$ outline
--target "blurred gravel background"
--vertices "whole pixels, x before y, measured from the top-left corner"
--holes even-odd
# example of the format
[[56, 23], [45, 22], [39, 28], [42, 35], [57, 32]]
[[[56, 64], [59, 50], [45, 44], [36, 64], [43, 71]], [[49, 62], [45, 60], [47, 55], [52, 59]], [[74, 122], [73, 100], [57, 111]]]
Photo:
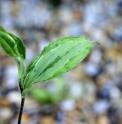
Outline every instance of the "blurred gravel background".
[[[85, 36], [89, 39], [99, 43], [102, 45], [95, 45], [92, 51], [88, 57], [75, 68], [59, 77], [46, 83], [36, 84], [28, 94], [24, 109], [23, 119], [22, 117], [23, 124], [122, 124], [122, 0], [0, 0], [0, 25], [8, 31], [14, 33], [22, 39], [27, 49], [26, 55], [27, 57], [27, 65], [37, 55], [41, 53], [42, 49], [52, 41], [58, 38], [68, 36]], [[17, 116], [20, 104], [20, 94], [18, 90], [17, 72], [17, 68], [14, 60], [4, 53], [4, 52], [0, 47], [0, 121], [4, 124], [17, 124]]]

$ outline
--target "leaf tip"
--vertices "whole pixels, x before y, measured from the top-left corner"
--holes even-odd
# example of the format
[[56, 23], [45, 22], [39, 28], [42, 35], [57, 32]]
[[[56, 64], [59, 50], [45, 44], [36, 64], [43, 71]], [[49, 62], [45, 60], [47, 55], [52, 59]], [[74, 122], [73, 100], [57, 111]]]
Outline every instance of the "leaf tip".
[[98, 42], [93, 42], [96, 43], [99, 45], [101, 44]]

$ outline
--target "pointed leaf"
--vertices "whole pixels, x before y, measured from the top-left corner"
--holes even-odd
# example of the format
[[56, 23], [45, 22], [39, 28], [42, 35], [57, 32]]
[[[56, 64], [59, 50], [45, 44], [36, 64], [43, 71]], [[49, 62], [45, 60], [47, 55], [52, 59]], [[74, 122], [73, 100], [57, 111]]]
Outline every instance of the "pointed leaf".
[[18, 75], [20, 78], [23, 74], [25, 67], [25, 55], [26, 51], [23, 43], [18, 37], [13, 34], [10, 33], [6, 31], [1, 27], [0, 28], [0, 44], [1, 46], [7, 54], [15, 58], [16, 62], [17, 62], [18, 70], [19, 71]]
[[32, 86], [32, 84], [40, 82], [44, 82], [60, 75], [63, 73], [68, 71], [74, 67], [87, 56], [91, 49], [94, 43], [90, 41], [84, 37], [68, 37], [64, 38], [61, 38], [55, 41], [50, 43], [47, 47], [45, 47], [41, 54], [33, 59], [31, 63], [29, 65], [24, 75], [23, 80], [23, 88], [27, 90], [28, 88]]
[[0, 44], [6, 53], [13, 57], [19, 57], [25, 59], [25, 52], [26, 54], [25, 49], [23, 42], [16, 36], [15, 35], [5, 31], [4, 29], [0, 27]]

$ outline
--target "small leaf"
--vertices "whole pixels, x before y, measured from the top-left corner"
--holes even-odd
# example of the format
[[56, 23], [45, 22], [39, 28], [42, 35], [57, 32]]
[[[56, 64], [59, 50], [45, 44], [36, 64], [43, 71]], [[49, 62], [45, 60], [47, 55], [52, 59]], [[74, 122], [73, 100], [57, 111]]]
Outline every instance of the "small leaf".
[[35, 99], [41, 103], [46, 104], [52, 103], [56, 103], [62, 100], [62, 92], [60, 93], [61, 92], [57, 93], [53, 93], [47, 90], [48, 89], [40, 88], [35, 88], [30, 91], [30, 95]]
[[36, 89], [33, 89], [30, 93], [33, 98], [42, 103], [50, 103], [51, 102], [50, 97], [51, 92], [50, 94], [50, 92], [44, 89], [38, 88], [34, 88]]
[[26, 54], [25, 49], [23, 42], [16, 36], [15, 35], [5, 31], [1, 26], [0, 29], [0, 44], [6, 53], [13, 57], [19, 57], [25, 59], [25, 52]]
[[3, 48], [6, 53], [12, 57], [14, 57], [17, 63], [18, 67], [18, 72], [19, 70], [18, 76], [21, 77], [24, 71], [25, 65], [25, 61], [24, 63], [25, 59], [25, 55], [26, 51], [23, 43], [18, 37], [13, 34], [10, 33], [6, 31], [1, 27], [0, 28], [0, 44], [2, 48]]
[[68, 71], [74, 67], [86, 57], [90, 51], [94, 43], [85, 38], [86, 37], [71, 37], [61, 38], [55, 41], [50, 43], [47, 47], [45, 47], [41, 54], [33, 59], [31, 63], [29, 65], [24, 75], [23, 80], [23, 89], [27, 89], [26, 90], [34, 84], [34, 83], [43, 82], [47, 81], [56, 77]]

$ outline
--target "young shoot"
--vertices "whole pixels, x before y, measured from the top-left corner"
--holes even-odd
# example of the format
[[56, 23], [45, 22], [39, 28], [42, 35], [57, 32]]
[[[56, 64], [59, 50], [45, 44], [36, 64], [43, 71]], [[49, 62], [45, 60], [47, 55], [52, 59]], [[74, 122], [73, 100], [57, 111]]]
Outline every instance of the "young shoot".
[[24, 104], [24, 103], [27, 93], [32, 86], [36, 83], [43, 82], [45, 82], [54, 78], [68, 71], [73, 68], [85, 58], [90, 52], [94, 44], [95, 43], [82, 36], [76, 37], [68, 37], [60, 38], [52, 42], [42, 50], [42, 53], [34, 58], [30, 63], [26, 69], [26, 62], [25, 64], [26, 57], [26, 49], [21, 39], [16, 36], [13, 34], [8, 32], [4, 29], [1, 26], [0, 29], [0, 44], [4, 51], [9, 55], [14, 58], [17, 64], [18, 70], [18, 80], [21, 96], [21, 104], [18, 119], [18, 124], [21, 124], [21, 120]]

